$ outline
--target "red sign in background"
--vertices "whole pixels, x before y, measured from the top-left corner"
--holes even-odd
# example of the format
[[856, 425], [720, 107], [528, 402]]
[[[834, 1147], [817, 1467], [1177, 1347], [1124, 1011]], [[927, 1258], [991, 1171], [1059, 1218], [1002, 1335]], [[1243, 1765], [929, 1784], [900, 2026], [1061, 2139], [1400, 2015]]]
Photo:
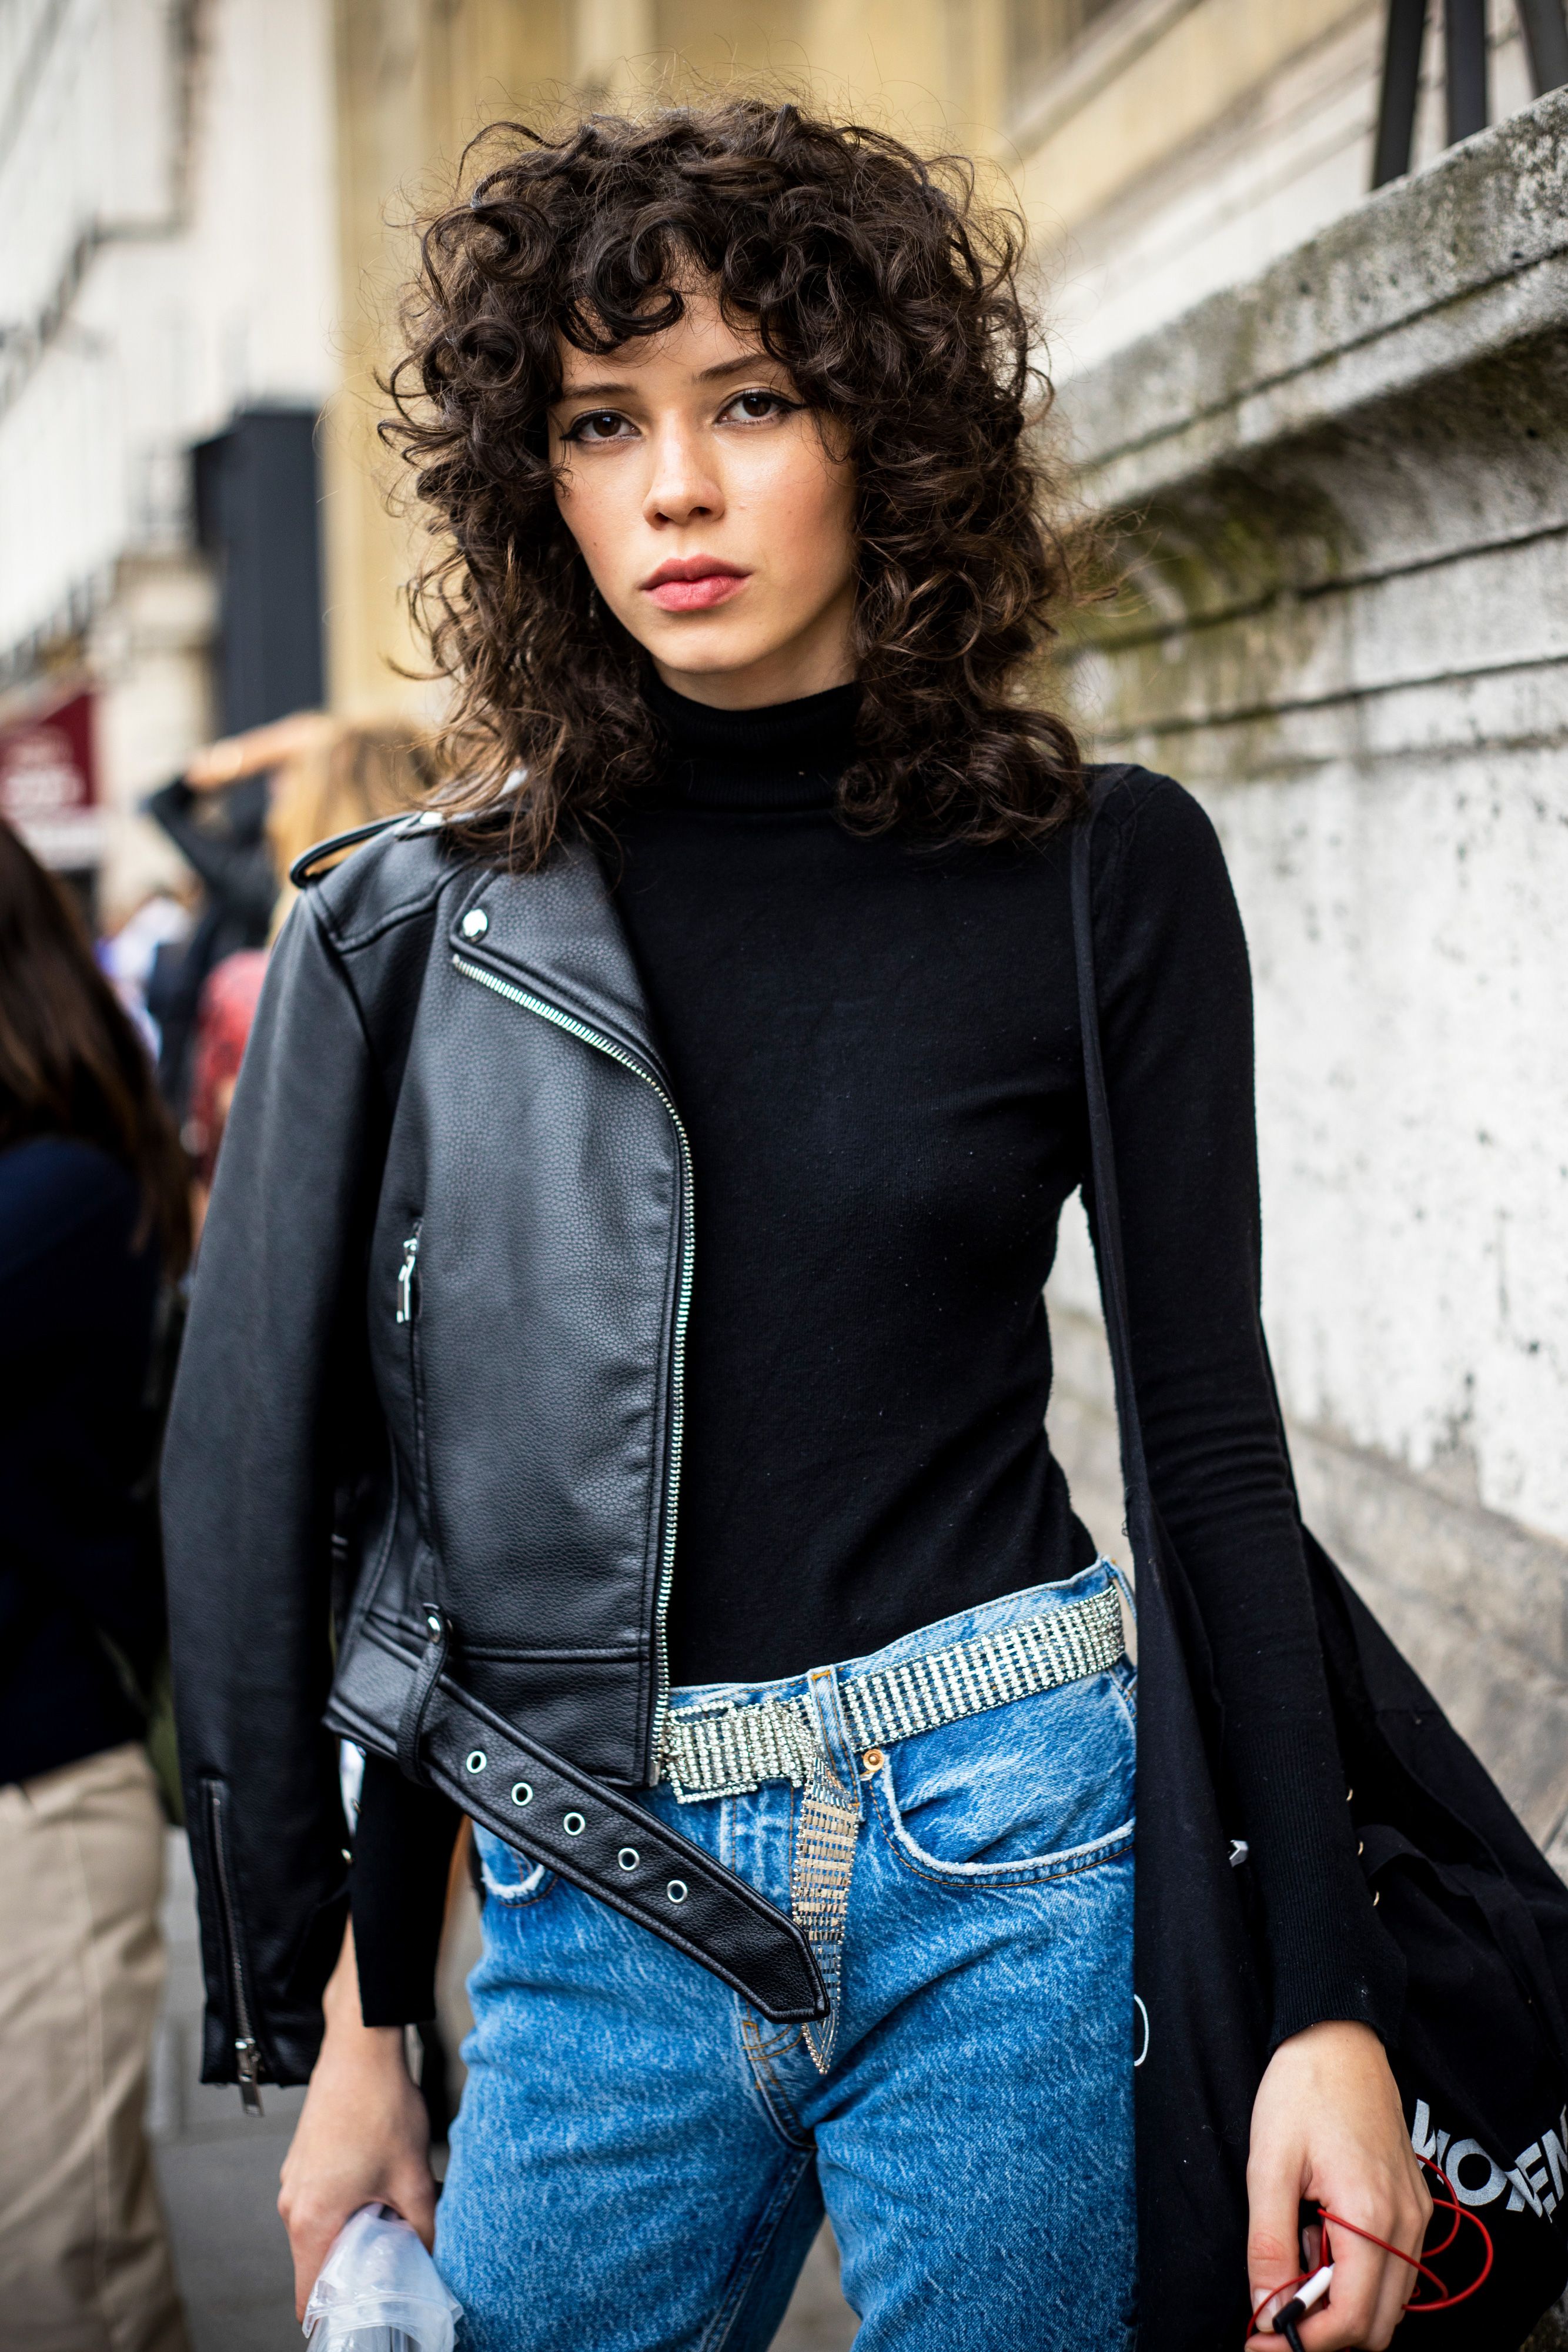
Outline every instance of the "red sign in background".
[[90, 689], [78, 689], [50, 707], [36, 709], [0, 726], [0, 812], [44, 863], [59, 869], [81, 869], [97, 863], [101, 847], [94, 740], [95, 697]]

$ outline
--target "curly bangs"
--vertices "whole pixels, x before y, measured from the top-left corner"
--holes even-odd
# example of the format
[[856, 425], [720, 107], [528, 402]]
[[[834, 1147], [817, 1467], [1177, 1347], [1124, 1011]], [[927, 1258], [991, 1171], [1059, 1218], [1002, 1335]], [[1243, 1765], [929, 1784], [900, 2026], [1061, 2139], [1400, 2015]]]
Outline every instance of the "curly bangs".
[[840, 785], [841, 817], [866, 831], [902, 825], [929, 840], [1039, 839], [1075, 813], [1084, 795], [1078, 746], [1066, 722], [1028, 704], [1025, 674], [1073, 590], [1069, 548], [1051, 519], [1057, 486], [1030, 433], [1050, 397], [1030, 360], [1030, 321], [1019, 291], [1021, 224], [980, 205], [963, 160], [925, 161], [887, 135], [811, 118], [796, 106], [741, 100], [635, 120], [595, 116], [552, 141], [522, 125], [498, 124], [477, 143], [486, 162], [469, 195], [429, 222], [403, 315], [407, 346], [389, 382], [396, 411], [381, 431], [411, 468], [433, 540], [411, 593], [416, 620], [452, 692], [443, 798], [475, 848], [521, 871], [539, 866], [564, 828], [612, 828], [616, 804], [658, 773], [662, 747], [641, 688], [649, 656], [603, 609], [557, 505], [546, 414], [561, 389], [558, 337], [596, 354], [670, 327], [695, 282], [712, 289], [727, 320], [787, 367], [806, 403], [836, 421], [856, 470], [858, 572], [852, 651], [862, 691], [855, 760]]

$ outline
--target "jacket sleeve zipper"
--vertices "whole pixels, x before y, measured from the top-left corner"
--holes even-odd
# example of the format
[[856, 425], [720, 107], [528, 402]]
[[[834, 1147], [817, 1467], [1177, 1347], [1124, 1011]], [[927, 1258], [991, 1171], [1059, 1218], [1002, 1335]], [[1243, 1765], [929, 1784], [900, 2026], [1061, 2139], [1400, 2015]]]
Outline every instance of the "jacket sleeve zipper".
[[236, 2067], [242, 2106], [247, 2116], [260, 2117], [264, 2111], [259, 2088], [260, 2050], [253, 2028], [229, 1868], [222, 1789], [214, 1781], [206, 1786], [211, 1836], [233, 2000]]

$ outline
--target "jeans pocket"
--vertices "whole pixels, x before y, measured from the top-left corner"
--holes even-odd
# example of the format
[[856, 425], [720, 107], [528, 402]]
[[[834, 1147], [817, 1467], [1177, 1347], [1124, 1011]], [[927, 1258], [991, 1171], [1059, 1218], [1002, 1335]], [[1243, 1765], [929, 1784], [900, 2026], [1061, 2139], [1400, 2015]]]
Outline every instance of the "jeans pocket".
[[1134, 1738], [1131, 1671], [1124, 1666], [915, 1736], [892, 1746], [872, 1784], [879, 1819], [894, 1858], [921, 1876], [960, 1885], [994, 1887], [1051, 1882], [1113, 1859], [1129, 1849], [1133, 1838]]
[[556, 1874], [544, 1864], [532, 1864], [493, 1833], [476, 1823], [474, 1832], [481, 1880], [486, 1895], [513, 1909], [541, 1900], [557, 1884]]

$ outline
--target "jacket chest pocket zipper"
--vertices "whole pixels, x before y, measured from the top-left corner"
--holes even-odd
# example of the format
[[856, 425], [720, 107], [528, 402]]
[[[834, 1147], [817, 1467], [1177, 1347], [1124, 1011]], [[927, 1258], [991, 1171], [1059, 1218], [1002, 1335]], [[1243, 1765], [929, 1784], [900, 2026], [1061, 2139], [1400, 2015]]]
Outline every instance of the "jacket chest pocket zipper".
[[204, 1782], [212, 1855], [219, 1903], [221, 1931], [230, 1985], [234, 2044], [242, 2106], [247, 2115], [260, 2117], [264, 2112], [259, 2089], [261, 2051], [255, 2033], [228, 1850], [225, 1789], [219, 1781], [210, 1780]]
[[422, 1220], [417, 1222], [403, 1245], [403, 1254], [396, 1285], [397, 1301], [395, 1319], [399, 1326], [412, 1326], [415, 1318], [415, 1283]]
[[394, 1321], [406, 1334], [410, 1385], [414, 1423], [414, 1455], [419, 1502], [426, 1519], [426, 1534], [430, 1533], [428, 1522], [429, 1489], [426, 1433], [419, 1328], [421, 1304], [419, 1261], [423, 1220], [417, 1217], [402, 1244], [402, 1254], [396, 1280]]

